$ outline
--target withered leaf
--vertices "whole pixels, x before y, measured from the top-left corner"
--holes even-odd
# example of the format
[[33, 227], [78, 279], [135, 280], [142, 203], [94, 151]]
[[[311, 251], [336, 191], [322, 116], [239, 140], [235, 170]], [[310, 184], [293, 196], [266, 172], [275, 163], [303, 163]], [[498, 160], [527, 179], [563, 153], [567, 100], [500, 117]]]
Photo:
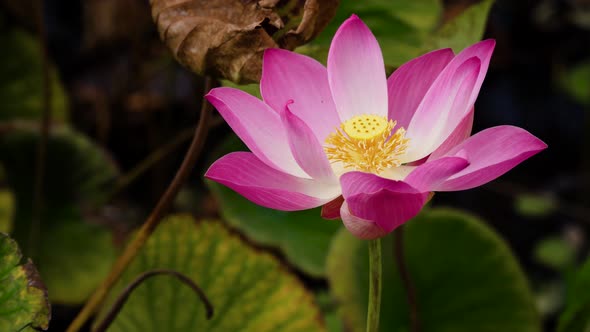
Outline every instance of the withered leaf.
[[291, 50], [311, 40], [324, 28], [335, 14], [339, 0], [151, 0], [152, 16], [157, 25], [161, 37], [179, 62], [198, 74], [206, 74], [240, 83], [256, 82], [260, 80], [263, 50], [267, 48], [279, 47]]

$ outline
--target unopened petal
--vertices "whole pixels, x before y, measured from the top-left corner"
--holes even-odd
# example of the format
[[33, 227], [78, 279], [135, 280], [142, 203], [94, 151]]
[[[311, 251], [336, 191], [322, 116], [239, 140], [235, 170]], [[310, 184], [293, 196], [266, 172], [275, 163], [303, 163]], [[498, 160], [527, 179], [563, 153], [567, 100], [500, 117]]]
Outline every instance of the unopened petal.
[[346, 202], [341, 205], [340, 213], [343, 223], [347, 230], [355, 236], [361, 239], [369, 240], [379, 238], [386, 236], [389, 233], [385, 231], [378, 225], [373, 221], [363, 219], [356, 216], [351, 213]]
[[386, 179], [373, 174], [360, 172], [350, 172], [341, 176], [342, 194], [348, 205], [350, 212], [354, 215], [360, 218], [373, 221], [387, 233], [391, 232], [397, 227], [417, 215], [425, 203], [428, 197], [428, 192], [421, 192], [405, 182]]

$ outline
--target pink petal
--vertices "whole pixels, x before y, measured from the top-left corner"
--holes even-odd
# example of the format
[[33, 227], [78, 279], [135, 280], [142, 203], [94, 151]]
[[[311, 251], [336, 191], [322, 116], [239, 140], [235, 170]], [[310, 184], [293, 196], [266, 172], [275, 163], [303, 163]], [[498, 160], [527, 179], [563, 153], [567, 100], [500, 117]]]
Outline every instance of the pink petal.
[[232, 189], [253, 202], [262, 206], [279, 210], [290, 211], [307, 209], [319, 206], [332, 200], [340, 194], [338, 186], [329, 187], [311, 180], [296, 177], [282, 172], [268, 166], [253, 154], [248, 152], [235, 152], [224, 156], [213, 163], [206, 173], [205, 177], [222, 184]]
[[389, 119], [397, 121], [398, 126], [407, 128], [416, 110], [429, 88], [448, 63], [453, 59], [454, 55], [451, 49], [443, 49], [431, 52], [414, 59], [400, 66], [387, 80], [388, 89], [389, 111]]
[[460, 66], [465, 61], [473, 57], [479, 58], [481, 62], [481, 66], [470, 100], [469, 104], [473, 105], [479, 93], [482, 84], [486, 76], [492, 54], [496, 43], [494, 39], [488, 39], [477, 43], [465, 49], [456, 56], [449, 64], [445, 70], [454, 70]]
[[470, 137], [473, 125], [474, 115], [474, 109], [472, 108], [460, 123], [446, 140], [428, 157], [428, 160], [434, 160], [439, 158], [444, 155], [450, 150], [465, 140]]
[[448, 156], [460, 155], [469, 160], [470, 165], [433, 189], [437, 191], [452, 191], [470, 189], [484, 184], [495, 179], [525, 160], [546, 148], [546, 144], [523, 129], [512, 126], [498, 126], [479, 132], [448, 152]]
[[472, 106], [469, 102], [480, 70], [481, 61], [475, 56], [463, 62], [455, 71], [444, 70], [431, 87], [413, 117], [407, 130], [406, 137], [410, 139], [408, 151], [404, 156], [403, 163], [418, 160], [430, 154], [445, 141], [468, 113]]
[[330, 163], [320, 143], [309, 127], [300, 119], [290, 111], [290, 105], [286, 105], [281, 115], [281, 118], [287, 131], [290, 149], [296, 161], [303, 170], [314, 179], [326, 182], [338, 183], [335, 176]]
[[340, 213], [341, 207], [344, 201], [344, 197], [340, 196], [335, 199], [329, 202], [322, 206], [321, 213], [321, 217], [329, 220], [340, 219]]
[[247, 146], [261, 161], [278, 170], [283, 171], [295, 176], [304, 177], [309, 177], [298, 165], [290, 151], [287, 136], [278, 113], [256, 98], [238, 89], [221, 87], [213, 89], [206, 95], [207, 100], [215, 107], [233, 130]]
[[466, 159], [459, 157], [444, 157], [439, 159], [425, 163], [419, 166], [403, 180], [413, 187], [423, 192], [427, 192], [431, 191], [451, 176], [466, 168], [470, 164]]
[[328, 57], [328, 78], [335, 104], [341, 120], [345, 121], [357, 115], [364, 114], [371, 114], [387, 116], [387, 107], [388, 103], [386, 78], [383, 58], [377, 40], [369, 29], [356, 15], [352, 16], [342, 24], [336, 33], [331, 44]]
[[327, 70], [322, 64], [309, 57], [281, 49], [267, 49], [264, 54], [263, 61], [262, 78], [260, 83], [261, 93], [265, 102], [279, 113], [290, 99], [294, 102], [290, 107], [291, 111], [308, 125], [321, 142], [339, 125], [340, 121], [332, 97], [328, 81]]
[[373, 174], [358, 172], [348, 172], [341, 176], [342, 194], [346, 201], [351, 214], [363, 219], [373, 221], [387, 233], [391, 232], [397, 227], [417, 215], [426, 201], [428, 196], [428, 192], [421, 192], [411, 186], [405, 182], [385, 179]]
[[[443, 143], [459, 124], [472, 107], [476, 99], [488, 69], [489, 63], [495, 44], [495, 40], [486, 40], [468, 47], [451, 60], [429, 89], [414, 115], [407, 129], [407, 136], [414, 139], [417, 145], [412, 146], [408, 152], [406, 163], [426, 156]], [[451, 102], [457, 97], [452, 93], [457, 87], [457, 80], [464, 76], [465, 71], [473, 71], [476, 62], [474, 58], [479, 60], [476, 77], [469, 91], [460, 91], [459, 97], [462, 102]], [[465, 84], [464, 88], [469, 89], [469, 84]]]
[[350, 211], [346, 202], [344, 202], [341, 207], [341, 211], [340, 213], [344, 225], [352, 234], [361, 239], [365, 239], [367, 240], [379, 238], [386, 236], [389, 233], [385, 231], [373, 221], [367, 220], [354, 216]]

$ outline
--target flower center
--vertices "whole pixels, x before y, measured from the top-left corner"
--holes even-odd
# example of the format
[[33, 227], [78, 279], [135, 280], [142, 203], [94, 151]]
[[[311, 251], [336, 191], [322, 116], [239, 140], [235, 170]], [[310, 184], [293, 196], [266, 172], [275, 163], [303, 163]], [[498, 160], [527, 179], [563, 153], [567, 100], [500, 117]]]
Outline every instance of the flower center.
[[345, 168], [352, 168], [356, 170], [378, 174], [385, 169], [393, 167], [399, 167], [401, 163], [398, 157], [403, 154], [406, 150], [409, 139], [405, 138], [405, 128], [400, 128], [393, 132], [396, 122], [392, 120], [388, 121], [386, 117], [375, 115], [360, 115], [352, 118], [341, 124], [340, 129], [337, 129], [327, 137], [324, 149], [331, 163], [336, 163], [341, 162]]

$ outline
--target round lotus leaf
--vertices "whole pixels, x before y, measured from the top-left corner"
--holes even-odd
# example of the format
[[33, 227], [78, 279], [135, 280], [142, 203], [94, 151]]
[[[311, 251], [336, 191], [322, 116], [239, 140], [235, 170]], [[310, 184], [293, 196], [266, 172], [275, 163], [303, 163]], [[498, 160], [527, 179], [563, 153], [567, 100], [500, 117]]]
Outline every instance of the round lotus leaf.
[[118, 171], [103, 150], [83, 135], [63, 126], [53, 127], [47, 143], [47, 151], [43, 184], [43, 200], [40, 212], [40, 222], [37, 239], [31, 242], [33, 219], [33, 198], [34, 178], [39, 138], [38, 125], [31, 123], [18, 123], [13, 129], [0, 137], [0, 162], [4, 166], [6, 180], [14, 195], [15, 206], [11, 236], [17, 240], [23, 250], [25, 255], [33, 259], [48, 289], [51, 302], [78, 304], [85, 300], [107, 274], [115, 257], [115, 248], [108, 230], [87, 220], [90, 214], [88, 208], [103, 196], [108, 185], [115, 177]]
[[[290, 273], [271, 255], [249, 245], [239, 236], [230, 232], [219, 222], [204, 221], [197, 223], [188, 215], [170, 216], [161, 224], [112, 290], [103, 310], [107, 310], [120, 292], [143, 272], [156, 269], [170, 269], [181, 273], [193, 280], [204, 292], [214, 307], [214, 315], [209, 321], [205, 315], [205, 306], [191, 289], [171, 276], [157, 276], [146, 280], [136, 288], [108, 330], [112, 332], [211, 331], [248, 331], [257, 332], [324, 331], [318, 307], [314, 304], [313, 294], [307, 291], [296, 277]], [[104, 311], [98, 315], [97, 322], [103, 320]]]
[[[404, 241], [406, 264], [416, 292], [419, 319], [423, 332], [541, 332], [540, 322], [527, 281], [515, 258], [504, 241], [488, 227], [476, 218], [458, 211], [444, 210], [424, 211], [417, 217], [405, 224]], [[344, 325], [351, 331], [364, 331], [366, 316], [368, 292], [368, 242], [357, 239], [343, 230], [335, 239], [328, 258], [328, 276]], [[410, 318], [405, 291], [393, 258], [393, 241], [391, 235], [383, 239], [383, 286], [380, 330], [391, 332], [410, 331]]]

